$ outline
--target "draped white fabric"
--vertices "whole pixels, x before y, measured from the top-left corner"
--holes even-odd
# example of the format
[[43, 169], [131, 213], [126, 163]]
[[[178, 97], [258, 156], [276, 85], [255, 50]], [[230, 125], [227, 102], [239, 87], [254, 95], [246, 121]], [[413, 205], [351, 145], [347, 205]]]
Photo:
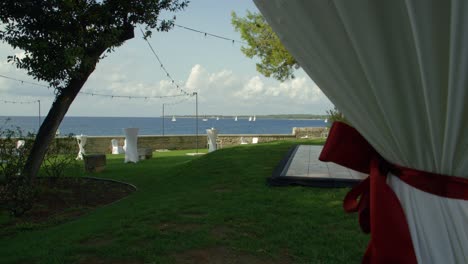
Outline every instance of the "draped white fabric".
[[126, 163], [131, 162], [135, 163], [139, 160], [137, 144], [139, 128], [125, 128], [124, 130], [126, 146], [125, 151], [125, 158], [124, 162]]
[[79, 149], [79, 152], [76, 158], [78, 160], [83, 160], [83, 155], [86, 155], [85, 147], [87, 139], [87, 136], [83, 135], [77, 135], [76, 137]]
[[[463, 136], [468, 129], [468, 77], [468, 1], [464, 0], [387, 0], [294, 0], [253, 0], [286, 47], [297, 60], [301, 66], [353, 125], [384, 158], [393, 163], [420, 170], [468, 178], [468, 137]], [[416, 255], [419, 263], [468, 263], [468, 229], [464, 227], [468, 222], [468, 202], [443, 198], [419, 191], [394, 177], [389, 177], [388, 182], [399, 198], [407, 218]]]
[[217, 146], [216, 139], [217, 141], [218, 130], [213, 128], [212, 129], [208, 129], [206, 130], [208, 139], [208, 152], [212, 152], [216, 150], [217, 150]]

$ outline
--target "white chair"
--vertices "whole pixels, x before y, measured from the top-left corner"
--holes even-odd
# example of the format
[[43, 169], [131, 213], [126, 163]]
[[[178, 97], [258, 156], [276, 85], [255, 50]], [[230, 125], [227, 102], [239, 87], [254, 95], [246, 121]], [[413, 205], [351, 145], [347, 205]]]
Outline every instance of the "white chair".
[[137, 142], [138, 138], [137, 137], [139, 130], [139, 128], [126, 128], [124, 129], [125, 139], [125, 144], [126, 142], [125, 149], [125, 163], [131, 162], [135, 163], [138, 162], [139, 158], [138, 153]]
[[212, 129], [208, 129], [206, 130], [208, 139], [208, 152], [212, 152], [216, 150], [217, 150], [217, 140], [218, 130], [217, 130], [213, 128]]
[[258, 142], [258, 137], [253, 137], [252, 140], [252, 144], [257, 144]]
[[327, 126], [326, 128], [325, 126], [325, 128], [321, 134], [322, 139], [323, 138], [327, 138], [329, 133]]
[[24, 147], [25, 143], [25, 140], [18, 140], [16, 144], [16, 149], [18, 150]]
[[118, 141], [117, 139], [113, 139], [111, 140], [112, 148], [112, 154], [121, 154], [125, 153], [123, 147], [118, 145]]
[[76, 137], [78, 144], [79, 148], [79, 152], [76, 158], [78, 160], [83, 160], [83, 155], [87, 154], [86, 153], [84, 148], [86, 144], [87, 137], [84, 135], [77, 135]]
[[248, 142], [243, 138], [245, 137], [241, 137], [240, 140], [240, 144], [248, 144]]

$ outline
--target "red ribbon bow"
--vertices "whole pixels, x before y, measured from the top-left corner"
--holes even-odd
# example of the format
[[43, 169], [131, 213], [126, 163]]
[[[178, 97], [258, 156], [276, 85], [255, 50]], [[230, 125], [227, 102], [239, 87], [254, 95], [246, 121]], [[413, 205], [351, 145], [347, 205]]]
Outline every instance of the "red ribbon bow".
[[396, 195], [386, 183], [387, 172], [393, 169], [355, 129], [343, 123], [334, 122], [325, 145], [319, 159], [323, 161], [331, 161], [354, 170], [364, 173], [369, 173], [369, 177], [357, 185], [346, 195], [343, 206], [346, 212], [359, 212], [359, 222], [362, 230], [367, 233], [371, 232], [371, 238], [366, 252], [363, 259], [363, 263], [417, 263], [409, 230], [403, 210]]

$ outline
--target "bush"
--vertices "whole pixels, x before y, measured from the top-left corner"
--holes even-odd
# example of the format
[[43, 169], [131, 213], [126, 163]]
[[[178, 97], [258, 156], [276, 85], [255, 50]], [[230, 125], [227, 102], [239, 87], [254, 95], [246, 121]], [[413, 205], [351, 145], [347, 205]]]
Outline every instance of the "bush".
[[332, 123], [336, 121], [343, 122], [349, 124], [349, 123], [345, 118], [343, 114], [338, 110], [336, 106], [335, 105], [334, 109], [328, 110], [327, 113], [329, 116], [329, 118], [328, 118], [330, 126], [331, 126]]
[[19, 217], [32, 208], [34, 201], [37, 192], [35, 187], [30, 180], [20, 175], [18, 176], [9, 178], [4, 185], [0, 186], [0, 201], [3, 208], [8, 210], [12, 216]]
[[78, 168], [78, 164], [75, 158], [76, 156], [76, 147], [72, 133], [66, 138], [59, 139], [55, 138], [50, 144], [45, 156], [42, 168], [48, 177], [54, 178], [63, 177], [67, 171], [70, 171], [75, 168]]
[[[30, 179], [21, 174], [21, 172], [24, 166], [34, 139], [34, 135], [30, 134], [26, 137], [24, 137], [21, 130], [17, 127], [6, 128], [8, 121], [7, 119], [3, 127], [0, 127], [0, 206], [6, 209], [14, 216], [19, 216], [28, 210], [32, 208], [33, 201], [36, 193], [35, 189]], [[18, 140], [24, 140], [24, 145], [17, 147]]]

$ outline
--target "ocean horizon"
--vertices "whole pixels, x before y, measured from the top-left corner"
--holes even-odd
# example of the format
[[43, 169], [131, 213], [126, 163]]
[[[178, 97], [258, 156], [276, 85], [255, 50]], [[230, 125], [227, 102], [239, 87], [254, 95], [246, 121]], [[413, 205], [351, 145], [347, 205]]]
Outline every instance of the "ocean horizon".
[[[139, 128], [139, 135], [189, 135], [196, 134], [196, 119], [192, 117], [176, 117], [176, 121], [172, 121], [172, 116], [165, 117], [163, 123], [163, 117], [95, 117], [73, 116], [66, 116], [59, 127], [59, 131], [60, 135], [64, 135], [73, 134], [77, 135], [81, 134], [91, 136], [123, 136], [123, 129], [129, 127], [135, 127]], [[221, 117], [218, 120], [215, 118], [198, 117], [198, 134], [206, 134], [206, 129], [213, 128], [217, 129], [219, 134], [291, 134], [293, 127], [324, 127], [328, 124], [319, 119], [275, 119], [261, 118], [257, 117], [255, 121], [249, 121], [247, 117], [239, 117], [236, 122], [233, 118]], [[25, 133], [29, 132], [36, 133], [39, 126], [39, 116], [0, 116], [0, 127], [18, 127]], [[40, 120], [43, 121], [44, 117]]]

